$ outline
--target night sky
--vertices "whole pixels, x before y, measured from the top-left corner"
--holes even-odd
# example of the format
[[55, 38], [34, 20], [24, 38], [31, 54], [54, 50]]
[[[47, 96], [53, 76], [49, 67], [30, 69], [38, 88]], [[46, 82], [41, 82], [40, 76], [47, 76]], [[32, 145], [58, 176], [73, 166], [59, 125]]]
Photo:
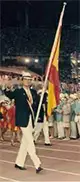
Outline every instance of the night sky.
[[[63, 4], [63, 0], [43, 1], [24, 1], [13, 1], [11, 0], [7, 1], [2, 0], [1, 2], [0, 0], [1, 6], [1, 26], [2, 28], [12, 26], [12, 27], [17, 26], [25, 26], [25, 12], [28, 12], [29, 26], [31, 28], [53, 28], [57, 26], [60, 13], [62, 9]], [[80, 26], [79, 14], [80, 12], [80, 0], [67, 0], [67, 5], [65, 10], [64, 21], [64, 26], [77, 25], [79, 25]]]

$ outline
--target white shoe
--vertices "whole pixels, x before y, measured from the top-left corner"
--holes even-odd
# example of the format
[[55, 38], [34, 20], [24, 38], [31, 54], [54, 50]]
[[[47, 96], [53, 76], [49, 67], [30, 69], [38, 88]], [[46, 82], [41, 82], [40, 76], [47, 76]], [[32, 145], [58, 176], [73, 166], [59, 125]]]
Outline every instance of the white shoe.
[[63, 140], [65, 138], [61, 137], [58, 137], [58, 139]]
[[71, 140], [69, 139], [71, 138], [67, 137], [62, 140], [66, 141]]

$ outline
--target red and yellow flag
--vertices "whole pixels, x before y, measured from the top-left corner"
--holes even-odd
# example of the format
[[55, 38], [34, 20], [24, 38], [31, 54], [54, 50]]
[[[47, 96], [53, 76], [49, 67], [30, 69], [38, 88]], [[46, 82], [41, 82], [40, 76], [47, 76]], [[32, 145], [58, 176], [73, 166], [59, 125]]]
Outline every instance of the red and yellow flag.
[[59, 70], [58, 66], [59, 62], [59, 55], [60, 43], [61, 35], [62, 21], [64, 12], [64, 8], [66, 7], [64, 7], [61, 14], [57, 30], [54, 42], [51, 53], [50, 58], [51, 64], [49, 72], [48, 81], [49, 79], [48, 84], [48, 105], [47, 110], [48, 116], [50, 116], [52, 111], [59, 103], [60, 88], [59, 75]]

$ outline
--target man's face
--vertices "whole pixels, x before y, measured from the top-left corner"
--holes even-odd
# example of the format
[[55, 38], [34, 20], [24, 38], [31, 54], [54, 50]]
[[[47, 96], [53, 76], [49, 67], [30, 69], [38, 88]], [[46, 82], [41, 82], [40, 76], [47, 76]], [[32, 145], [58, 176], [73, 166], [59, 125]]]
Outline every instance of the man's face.
[[32, 80], [23, 78], [23, 85], [27, 87], [30, 86], [31, 82], [31, 81]]

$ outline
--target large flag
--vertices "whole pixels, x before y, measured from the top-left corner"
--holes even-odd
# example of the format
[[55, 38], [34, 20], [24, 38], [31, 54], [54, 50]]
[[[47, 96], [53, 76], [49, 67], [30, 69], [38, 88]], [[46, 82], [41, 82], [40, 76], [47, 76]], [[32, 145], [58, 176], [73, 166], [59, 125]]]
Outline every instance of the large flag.
[[60, 86], [59, 79], [59, 66], [58, 68], [59, 62], [59, 57], [60, 43], [61, 35], [62, 21], [64, 12], [64, 8], [63, 8], [60, 18], [58, 26], [56, 33], [55, 39], [54, 42], [51, 53], [50, 58], [51, 63], [49, 71], [48, 80], [49, 80], [48, 83], [48, 105], [47, 110], [48, 116], [50, 116], [52, 111], [59, 103]]
[[59, 85], [58, 70], [58, 65], [59, 51], [60, 41], [61, 33], [62, 21], [63, 17], [66, 4], [67, 3], [64, 3], [63, 8], [61, 13], [59, 22], [58, 27], [57, 29], [55, 38], [51, 53], [50, 55], [49, 62], [47, 69], [46, 75], [43, 88], [42, 91], [42, 92], [38, 108], [35, 121], [35, 126], [36, 124], [37, 123], [40, 111], [43, 99], [47, 84], [47, 81], [49, 77], [49, 81], [48, 92], [49, 90], [48, 99], [48, 115], [50, 115], [53, 108], [56, 107], [59, 102]]

